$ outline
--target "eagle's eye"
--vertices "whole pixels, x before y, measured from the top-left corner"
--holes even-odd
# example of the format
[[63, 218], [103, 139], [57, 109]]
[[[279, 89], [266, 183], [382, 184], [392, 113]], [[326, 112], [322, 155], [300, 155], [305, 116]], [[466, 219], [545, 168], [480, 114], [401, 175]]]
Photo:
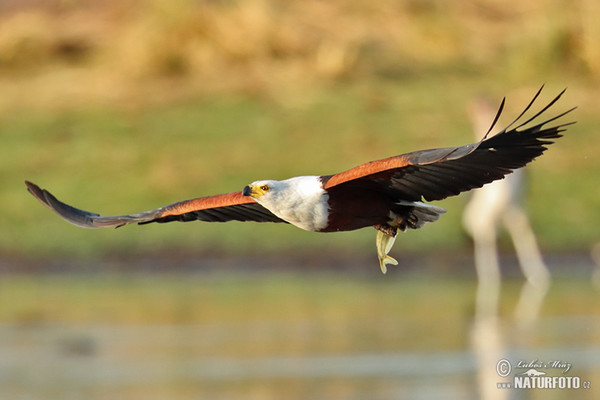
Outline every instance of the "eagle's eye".
[[269, 190], [269, 186], [267, 185], [264, 185], [260, 186], [260, 189], [265, 192], [267, 192]]

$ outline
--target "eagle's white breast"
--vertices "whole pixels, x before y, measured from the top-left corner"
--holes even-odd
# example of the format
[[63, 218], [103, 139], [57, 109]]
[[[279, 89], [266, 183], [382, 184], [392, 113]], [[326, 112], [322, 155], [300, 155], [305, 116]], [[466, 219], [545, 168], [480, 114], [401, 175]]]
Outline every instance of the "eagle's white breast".
[[292, 224], [305, 230], [314, 231], [319, 231], [327, 226], [329, 211], [328, 201], [329, 197], [327, 193], [322, 187], [320, 177], [316, 176], [300, 176], [281, 181], [260, 181], [259, 183], [268, 183], [270, 189], [268, 193], [256, 199], [260, 204], [277, 216]]

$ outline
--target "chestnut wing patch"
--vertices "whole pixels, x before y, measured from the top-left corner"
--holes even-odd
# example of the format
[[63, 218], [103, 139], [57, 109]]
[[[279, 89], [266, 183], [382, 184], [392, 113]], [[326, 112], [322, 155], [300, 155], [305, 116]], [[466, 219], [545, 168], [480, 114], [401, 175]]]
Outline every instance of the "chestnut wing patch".
[[113, 216], [106, 216], [76, 208], [60, 201], [48, 191], [26, 180], [28, 191], [42, 203], [70, 223], [83, 227], [89, 228], [118, 227], [129, 224], [145, 224], [153, 222], [190, 221], [197, 220], [209, 222], [245, 221], [266, 222], [285, 222], [260, 205], [250, 198], [242, 196], [241, 192], [236, 192], [199, 198], [175, 203], [156, 209], [129, 214]]

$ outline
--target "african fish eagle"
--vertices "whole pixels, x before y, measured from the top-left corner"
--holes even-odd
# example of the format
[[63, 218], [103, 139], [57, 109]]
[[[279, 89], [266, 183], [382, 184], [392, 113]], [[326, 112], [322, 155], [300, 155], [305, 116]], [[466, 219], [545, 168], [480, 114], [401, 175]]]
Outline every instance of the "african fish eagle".
[[524, 110], [513, 122], [493, 136], [488, 137], [503, 110], [504, 98], [489, 130], [479, 142], [462, 146], [417, 151], [366, 163], [333, 175], [295, 177], [285, 180], [258, 180], [246, 186], [240, 191], [182, 201], [148, 211], [116, 216], [105, 216], [75, 208], [60, 201], [47, 191], [26, 180], [27, 190], [40, 201], [70, 223], [86, 228], [117, 227], [133, 223], [141, 224], [199, 220], [208, 222], [245, 221], [290, 223], [304, 230], [323, 232], [349, 231], [371, 226], [377, 230], [376, 243], [380, 266], [383, 273], [387, 270], [386, 264], [398, 264], [388, 254], [399, 231], [421, 228], [425, 223], [435, 221], [447, 210], [424, 202], [443, 199], [484, 185], [498, 179], [525, 165], [543, 153], [552, 139], [559, 138], [570, 122], [548, 127], [546, 125], [571, 112], [574, 108], [541, 122], [532, 123], [561, 97], [565, 89], [546, 106], [526, 121], [519, 122], [541, 93], [543, 86]]

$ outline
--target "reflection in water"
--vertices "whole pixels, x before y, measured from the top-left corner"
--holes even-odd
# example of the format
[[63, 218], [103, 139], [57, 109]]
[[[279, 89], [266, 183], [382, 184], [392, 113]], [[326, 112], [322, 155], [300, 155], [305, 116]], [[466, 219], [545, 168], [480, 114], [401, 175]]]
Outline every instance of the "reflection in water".
[[[472, 300], [476, 286], [474, 280], [391, 275], [386, 277], [305, 272], [301, 275], [277, 276], [272, 273], [251, 275], [165, 274], [65, 275], [21, 277], [3, 277], [0, 287], [0, 373], [0, 399], [43, 399], [87, 398], [96, 400], [122, 398], [130, 400], [154, 398], [183, 399], [347, 399], [470, 399], [507, 397], [530, 398], [530, 393], [497, 390], [496, 365], [499, 359], [555, 358], [571, 362], [578, 375], [600, 377], [600, 321], [596, 294], [588, 283], [572, 285], [558, 280], [549, 296], [549, 304], [572, 303], [581, 315], [538, 319], [531, 331], [516, 331], [504, 321], [478, 318], [471, 326]], [[589, 391], [577, 398], [595, 399], [598, 392]], [[504, 290], [518, 293], [518, 288], [509, 282]]]
[[496, 387], [499, 381], [499, 377], [495, 367], [500, 360], [506, 357], [506, 348], [501, 333], [497, 317], [494, 316], [484, 317], [478, 314], [473, 323], [471, 333], [471, 344], [476, 361], [477, 367], [478, 391], [481, 399], [486, 400], [500, 400], [508, 398], [508, 391], [500, 390]]
[[[579, 375], [588, 376], [600, 372], [600, 346], [578, 342], [576, 346], [560, 348], [516, 348], [502, 343], [497, 319], [477, 320], [472, 329], [472, 352], [467, 348], [452, 350], [408, 350], [380, 353], [361, 352], [338, 354], [326, 351], [297, 354], [282, 354], [268, 348], [258, 354], [228, 354], [227, 349], [242, 341], [247, 350], [256, 345], [253, 335], [260, 333], [267, 341], [287, 334], [293, 341], [302, 340], [298, 330], [303, 331], [306, 339], [312, 341], [321, 339], [318, 328], [307, 329], [299, 325], [289, 328], [284, 321], [256, 322], [239, 324], [181, 325], [95, 325], [81, 326], [59, 325], [31, 327], [0, 326], [0, 394], [2, 398], [49, 399], [80, 398], [108, 399], [119, 398], [137, 399], [154, 398], [157, 392], [160, 398], [287, 399], [321, 398], [334, 399], [432, 399], [449, 398], [472, 399], [499, 399], [514, 398], [519, 393], [497, 389], [496, 383], [503, 380], [496, 374], [496, 365], [500, 359], [535, 359], [541, 356], [571, 362]], [[544, 320], [543, 331], [555, 331], [558, 326], [598, 326], [599, 319], [580, 318], [567, 320]], [[418, 341], [417, 333], [421, 327], [415, 326], [415, 331], [404, 338], [408, 341]], [[440, 330], [427, 333], [439, 340], [446, 332]], [[231, 333], [241, 330], [249, 334], [243, 338]], [[71, 349], [68, 343], [75, 343], [76, 350], [84, 343], [82, 352]], [[589, 392], [578, 398], [593, 399], [594, 393]], [[479, 382], [477, 393], [474, 383]]]

